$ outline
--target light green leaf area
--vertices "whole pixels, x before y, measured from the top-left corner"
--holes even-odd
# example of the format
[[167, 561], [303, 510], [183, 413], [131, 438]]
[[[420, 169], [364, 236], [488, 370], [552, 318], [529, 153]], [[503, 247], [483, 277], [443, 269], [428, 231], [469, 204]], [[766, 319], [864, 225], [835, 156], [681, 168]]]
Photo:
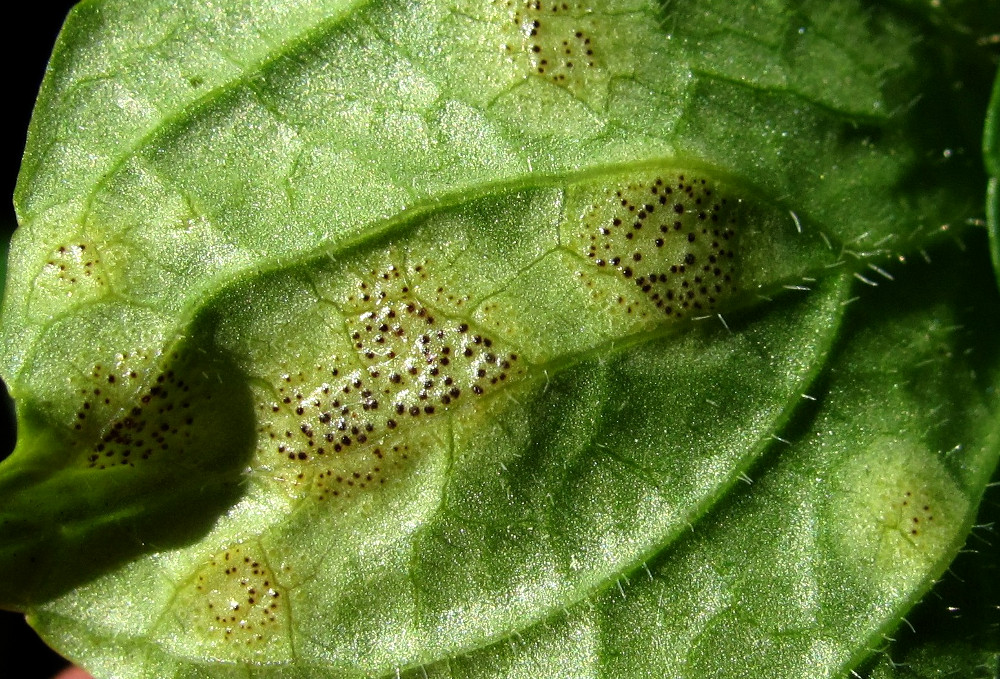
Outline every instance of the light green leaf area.
[[[1000, 449], [1000, 303], [980, 230], [984, 177], [976, 157], [983, 111], [943, 107], [955, 61], [936, 59], [917, 17], [849, 2], [695, 6], [634, 0], [548, 3], [501, 1], [443, 3], [83, 3], [69, 18], [41, 94], [16, 197], [22, 227], [15, 236], [3, 309], [3, 373], [18, 403], [19, 447], [0, 467], [0, 604], [19, 609], [58, 650], [99, 676], [815, 677], [840, 675], [864, 662], [962, 547]], [[983, 55], [963, 55], [983, 71]]]

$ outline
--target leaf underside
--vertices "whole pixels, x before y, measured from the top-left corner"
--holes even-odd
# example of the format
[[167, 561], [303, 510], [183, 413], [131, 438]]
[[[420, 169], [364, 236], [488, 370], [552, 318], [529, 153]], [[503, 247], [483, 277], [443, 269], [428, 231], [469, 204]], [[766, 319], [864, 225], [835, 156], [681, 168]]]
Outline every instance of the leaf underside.
[[[988, 253], [997, 253], [996, 110], [984, 117], [994, 67], [988, 51], [961, 43], [955, 25], [917, 5], [874, 8], [846, 1], [757, 5], [614, 2], [142, 3], [84, 2], [69, 17], [40, 96], [15, 200], [23, 227], [15, 234], [3, 307], [3, 374], [19, 406], [19, 447], [0, 467], [0, 603], [22, 611], [52, 645], [97, 676], [837, 677], [856, 669], [889, 678], [904, 653], [917, 674], [963, 652], [947, 637], [874, 655], [963, 547], [1000, 451], [1000, 299]], [[996, 663], [996, 645], [972, 640], [977, 667]], [[992, 204], [976, 150], [984, 119]]]

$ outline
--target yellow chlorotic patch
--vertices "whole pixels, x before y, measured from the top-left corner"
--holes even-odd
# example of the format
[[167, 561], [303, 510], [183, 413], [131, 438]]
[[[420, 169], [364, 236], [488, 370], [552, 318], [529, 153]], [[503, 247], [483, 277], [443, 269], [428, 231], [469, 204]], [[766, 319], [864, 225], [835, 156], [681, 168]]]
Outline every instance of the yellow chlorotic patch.
[[224, 470], [235, 474], [250, 453], [250, 403], [243, 378], [227, 360], [212, 351], [204, 340], [193, 339], [163, 353], [138, 348], [109, 355], [92, 363], [85, 372], [70, 375], [69, 382], [76, 397], [73, 409], [67, 411], [66, 427], [72, 430], [71, 442], [66, 448], [75, 451], [74, 465], [97, 474], [147, 473], [163, 478], [178, 476], [190, 480], [192, 474], [203, 474], [201, 482], [207, 486], [217, 480], [211, 475]]
[[883, 438], [874, 442], [864, 453], [848, 458], [836, 472], [837, 491], [831, 499], [830, 527], [843, 558], [853, 565], [861, 576], [882, 588], [905, 592], [919, 586], [935, 567], [950, 556], [965, 527], [968, 501], [937, 456], [920, 442]]
[[100, 288], [107, 284], [103, 276], [103, 265], [100, 257], [93, 245], [83, 242], [78, 242], [60, 246], [51, 253], [43, 268], [41, 275], [35, 281], [35, 286], [48, 288], [53, 291], [61, 291], [65, 295], [77, 295]]
[[608, 76], [601, 39], [608, 31], [603, 31], [590, 3], [582, 2], [542, 2], [538, 0], [494, 0], [493, 4], [501, 16], [500, 51], [522, 67], [528, 77], [536, 77], [565, 89], [575, 96], [595, 106], [599, 106], [606, 92]]
[[49, 314], [55, 315], [58, 311], [74, 306], [82, 300], [88, 300], [104, 296], [111, 292], [106, 275], [107, 264], [93, 243], [82, 240], [77, 240], [59, 246], [49, 254], [38, 274], [32, 282], [31, 295], [41, 298], [35, 304], [44, 304]]
[[342, 347], [346, 353], [329, 354], [305, 370], [296, 370], [284, 363], [284, 371], [267, 378], [275, 397], [258, 405], [258, 468], [271, 470], [297, 489], [311, 488], [315, 499], [344, 498], [386, 484], [391, 474], [434, 443], [426, 434], [440, 424], [442, 416], [462, 404], [472, 403], [522, 375], [519, 355], [464, 320], [445, 316], [416, 298], [400, 268], [392, 265], [363, 272], [334, 302], [342, 315], [332, 332], [346, 334], [349, 344], [340, 336], [325, 345]]
[[182, 586], [172, 606], [176, 622], [185, 633], [173, 643], [183, 646], [189, 643], [204, 644], [215, 650], [211, 654], [224, 660], [231, 652], [234, 658], [244, 658], [247, 653], [273, 662], [290, 658], [290, 617], [287, 592], [278, 582], [279, 573], [265, 561], [261, 549], [254, 543], [248, 542], [232, 546], [212, 556], [199, 567], [191, 579]]
[[[178, 454], [190, 447], [197, 430], [198, 412], [204, 413], [205, 403], [212, 399], [213, 385], [205, 385], [200, 372], [185, 370], [182, 377], [173, 367], [159, 372], [145, 352], [120, 353], [112, 365], [95, 364], [90, 375], [93, 386], [80, 389], [81, 399], [75, 430], [90, 430], [87, 439], [97, 439], [83, 454], [85, 466], [92, 469], [104, 469], [117, 466], [134, 466], [152, 458]], [[176, 355], [172, 363], [176, 366]]]
[[562, 244], [593, 266], [582, 273], [582, 277], [589, 280], [596, 270], [617, 276], [645, 298], [645, 305], [639, 305], [632, 294], [620, 293], [614, 295], [614, 301], [630, 313], [641, 311], [674, 318], [706, 314], [715, 310], [722, 300], [737, 291], [737, 273], [736, 241], [739, 228], [737, 212], [740, 201], [728, 190], [700, 173], [688, 171], [663, 171], [600, 186], [582, 185], [571, 191], [566, 221], [561, 231]]

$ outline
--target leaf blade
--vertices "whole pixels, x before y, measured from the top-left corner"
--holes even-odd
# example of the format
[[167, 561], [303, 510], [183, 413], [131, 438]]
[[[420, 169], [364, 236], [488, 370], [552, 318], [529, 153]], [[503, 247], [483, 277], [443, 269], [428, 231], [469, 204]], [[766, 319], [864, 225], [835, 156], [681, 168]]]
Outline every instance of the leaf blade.
[[[176, 106], [168, 124], [112, 134], [113, 172], [83, 173], [61, 209], [41, 189], [75, 166], [58, 160], [39, 184], [27, 170], [20, 195], [26, 219], [4, 308], [5, 373], [43, 429], [89, 428], [85, 435], [26, 435], [18, 460], [55, 460], [69, 503], [50, 512], [67, 530], [77, 463], [129, 467], [137, 431], [172, 422], [129, 412], [168, 371], [169, 347], [211, 348], [179, 373], [193, 382], [206, 359], [239, 403], [205, 411], [209, 428], [255, 431], [250, 442], [207, 438], [188, 449], [215, 451], [177, 478], [194, 490], [217, 459], [227, 458], [219, 479], [243, 494], [224, 498], [176, 548], [132, 525], [139, 538], [98, 578], [65, 572], [53, 579], [74, 590], [31, 610], [37, 625], [59, 636], [63, 650], [113, 674], [112, 657], [130, 656], [134, 673], [258, 672], [264, 677], [334, 670], [349, 675], [412, 671], [560, 673], [572, 657], [580, 673], [675, 669], [747, 664], [788, 673], [818, 653], [831, 671], [861, 659], [861, 642], [891, 623], [953, 550], [990, 455], [967, 460], [968, 478], [944, 482], [936, 447], [924, 439], [857, 444], [897, 474], [881, 486], [856, 468], [843, 472], [869, 494], [842, 493], [830, 525], [850, 525], [859, 506], [869, 513], [842, 540], [866, 550], [892, 479], [910, 482], [942, 506], [950, 528], [928, 539], [930, 558], [875, 559], [874, 595], [858, 605], [883, 608], [820, 640], [769, 633], [777, 624], [762, 599], [750, 603], [757, 628], [722, 614], [687, 647], [642, 649], [617, 634], [614, 592], [650, 558], [670, 562], [688, 521], [724, 537], [709, 552], [741, 544], [757, 561], [739, 577], [800, 576], [770, 538], [748, 544], [735, 537], [741, 517], [726, 508], [777, 506], [798, 479], [791, 472], [746, 494], [732, 485], [788, 426], [808, 459], [825, 460], [800, 430], [814, 417], [802, 395], [825, 368], [851, 280], [858, 289], [896, 285], [889, 262], [941, 251], [944, 228], [976, 215], [978, 169], [960, 152], [970, 115], [933, 96], [951, 68], [915, 50], [927, 25], [891, 8], [859, 14], [853, 3], [763, 7], [750, 16], [719, 5], [695, 14], [674, 5], [610, 2], [549, 9], [385, 3], [295, 6], [306, 27], [237, 75], [220, 68], [221, 90]], [[899, 367], [892, 355], [837, 364], [832, 392], [883, 379]], [[673, 210], [681, 242], [648, 234], [661, 218]], [[899, 310], [859, 294], [874, 326]], [[542, 629], [563, 606], [571, 609], [568, 637]], [[88, 477], [108, 499], [129, 488], [109, 475]], [[651, 609], [631, 617], [636, 627], [676, 624]], [[689, 197], [658, 204], [658, 177]], [[98, 384], [115, 394], [104, 406], [79, 401]], [[132, 582], [140, 583], [153, 603], [131, 613]], [[697, 221], [732, 216], [737, 227], [711, 233]], [[960, 401], [987, 383], [964, 377], [955, 386]], [[95, 518], [121, 530], [123, 516], [91, 507]], [[141, 506], [156, 525], [170, 512], [152, 500]], [[5, 483], [46, 494], [45, 484], [19, 477]], [[380, 396], [395, 413], [365, 421]], [[172, 74], [139, 70], [131, 75], [151, 85]], [[103, 657], [87, 648], [126, 631]], [[394, 339], [374, 319], [404, 318]], [[698, 211], [710, 191], [733, 204]], [[786, 537], [791, 527], [760, 520], [756, 527]], [[334, 434], [335, 408], [347, 408], [344, 434]], [[918, 323], [948, 315], [936, 308], [913, 313]], [[926, 333], [958, 351], [934, 320]], [[929, 116], [956, 122], [928, 131], [920, 122]], [[406, 373], [425, 379], [430, 407]], [[567, 52], [594, 62], [574, 72]], [[378, 496], [365, 485], [385, 481], [391, 489]], [[513, 643], [514, 655], [493, 651], [492, 643]], [[170, 489], [130, 489], [169, 499]], [[775, 653], [742, 653], [759, 641]], [[104, 602], [73, 621], [94, 597]], [[48, 122], [66, 124], [65, 107]], [[482, 665], [456, 660], [472, 652]]]

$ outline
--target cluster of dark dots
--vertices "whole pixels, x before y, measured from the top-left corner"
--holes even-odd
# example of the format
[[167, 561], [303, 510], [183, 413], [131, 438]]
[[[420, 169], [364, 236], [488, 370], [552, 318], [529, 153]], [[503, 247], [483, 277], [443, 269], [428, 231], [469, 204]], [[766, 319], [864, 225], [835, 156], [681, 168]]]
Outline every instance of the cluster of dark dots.
[[356, 286], [356, 290], [346, 298], [346, 306], [352, 310], [365, 311], [383, 302], [391, 297], [396, 297], [401, 293], [405, 295], [410, 294], [410, 288], [399, 267], [392, 265], [388, 265], [383, 270], [367, 272], [368, 279], [359, 281]]
[[[367, 378], [390, 404], [395, 415], [405, 414], [416, 417], [422, 414], [433, 414], [436, 407], [446, 407], [469, 392], [479, 397], [492, 386], [507, 380], [518, 359], [517, 354], [501, 352], [492, 339], [474, 330], [464, 321], [441, 318], [417, 301], [411, 298], [401, 300], [364, 313], [349, 322], [348, 330], [364, 366]], [[369, 404], [372, 410], [378, 406], [377, 400]]]
[[906, 491], [901, 504], [903, 509], [904, 516], [909, 519], [899, 528], [910, 534], [913, 538], [920, 534], [921, 524], [922, 517], [924, 526], [933, 521], [934, 517], [931, 513], [931, 508], [929, 504], [913, 503], [912, 491]]
[[431, 304], [435, 303], [449, 307], [460, 308], [469, 301], [468, 295], [456, 295], [439, 285], [432, 287], [426, 284], [430, 278], [426, 262], [418, 262], [411, 265], [404, 276], [401, 268], [394, 265], [388, 265], [382, 271], [368, 271], [369, 281], [359, 281], [354, 291], [346, 296], [346, 311], [366, 312], [388, 300], [414, 297], [416, 290], [411, 288], [408, 281], [412, 280], [417, 285], [423, 285], [420, 292]]
[[84, 243], [60, 246], [46, 262], [46, 269], [54, 274], [61, 283], [74, 284], [85, 281], [95, 285], [103, 285], [104, 281], [98, 273], [100, 261], [95, 252]]
[[[365, 469], [327, 469], [318, 473], [313, 483], [314, 491], [318, 500], [325, 500], [329, 497], [349, 498], [353, 489], [365, 489], [371, 486], [384, 484], [387, 480], [383, 474], [383, 467], [402, 466], [410, 459], [409, 445], [401, 443], [375, 446], [372, 451], [373, 465]], [[305, 475], [299, 472], [298, 480], [304, 479]]]
[[[439, 285], [434, 287], [425, 285], [424, 294], [428, 295], [430, 303], [434, 303], [444, 306], [459, 309], [468, 303], [469, 299], [469, 295], [456, 295], [452, 293], [444, 287]], [[409, 276], [418, 283], [424, 283], [429, 280], [427, 265], [424, 263], [417, 263], [410, 268]]]
[[[589, 9], [576, 2], [544, 2], [540, 0], [532, 0], [516, 2], [509, 0], [505, 4], [510, 12], [511, 21], [516, 31], [524, 37], [524, 45], [531, 71], [559, 85], [567, 86], [574, 82], [574, 74], [595, 67], [595, 54], [589, 27], [579, 16]], [[553, 23], [551, 19], [562, 15], [571, 21]], [[508, 52], [514, 51], [510, 44], [505, 43], [502, 48]]]
[[[371, 271], [368, 280], [360, 281], [348, 303], [368, 305], [366, 310], [349, 314], [346, 327], [355, 355], [333, 358], [306, 371], [290, 371], [278, 377], [275, 402], [261, 405], [259, 436], [286, 464], [305, 465], [295, 476], [298, 482], [312, 481], [320, 499], [349, 496], [352, 491], [385, 484], [388, 468], [410, 458], [408, 446], [402, 442], [423, 420], [480, 397], [519, 375], [517, 354], [501, 350], [491, 338], [475, 330], [465, 321], [443, 317], [417, 300], [395, 267], [388, 271]], [[392, 291], [387, 283], [396, 280], [396, 288]], [[305, 470], [316, 473], [308, 479]], [[377, 287], [370, 281], [382, 281]]]
[[210, 559], [207, 569], [202, 569], [195, 581], [195, 591], [207, 607], [210, 628], [222, 635], [226, 641], [250, 644], [263, 641], [268, 633], [284, 624], [281, 609], [284, 599], [272, 573], [259, 561], [245, 554], [240, 545]]
[[[704, 179], [690, 179], [681, 173], [672, 179], [656, 177], [646, 182], [635, 182], [607, 192], [607, 198], [591, 206], [576, 239], [587, 259], [599, 268], [614, 270], [637, 286], [655, 307], [668, 316], [679, 317], [713, 309], [720, 298], [734, 290], [734, 241], [736, 221], [728, 199], [722, 196]], [[619, 304], [626, 304], [625, 297], [618, 297]]]
[[[191, 385], [171, 370], [159, 373], [151, 385], [136, 397], [128, 384], [145, 377], [134, 369], [109, 373], [100, 365], [95, 365], [91, 374], [94, 386], [81, 389], [81, 404], [76, 413], [75, 429], [79, 431], [87, 427], [89, 418], [97, 408], [115, 407], [124, 402], [132, 403], [127, 413], [117, 418], [97, 432], [97, 441], [86, 453], [87, 468], [104, 469], [116, 466], [133, 466], [155, 455], [164, 453], [172, 448], [182, 449], [191, 438], [196, 418], [196, 408], [192, 407]], [[198, 399], [211, 399], [211, 393], [199, 393]], [[134, 357], [124, 354], [123, 360], [146, 357]]]

